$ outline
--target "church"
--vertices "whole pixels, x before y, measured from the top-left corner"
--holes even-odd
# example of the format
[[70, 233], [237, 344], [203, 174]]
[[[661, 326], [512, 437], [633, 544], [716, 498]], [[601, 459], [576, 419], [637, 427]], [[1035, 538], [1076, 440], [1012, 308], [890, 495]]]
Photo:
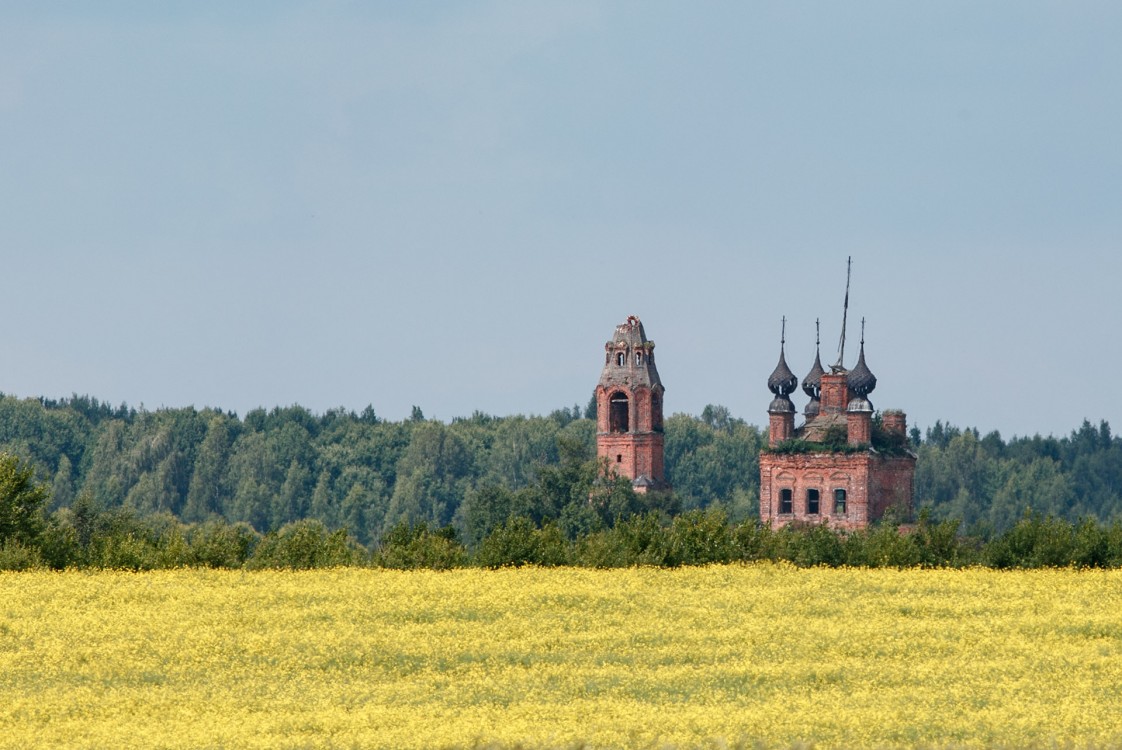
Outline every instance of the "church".
[[[905, 412], [889, 409], [876, 417], [869, 397], [878, 382], [865, 361], [863, 320], [861, 348], [853, 369], [844, 367], [844, 321], [840, 359], [826, 373], [818, 354], [801, 387], [810, 400], [804, 410], [804, 424], [795, 428], [796, 411], [790, 397], [800, 384], [785, 360], [785, 331], [781, 337], [780, 360], [766, 384], [773, 395], [769, 408], [768, 448], [760, 452], [760, 521], [774, 528], [797, 522], [828, 525], [840, 529], [863, 529], [893, 508], [899, 519], [910, 517], [916, 456], [908, 447]], [[597, 411], [597, 454], [640, 493], [670, 490], [664, 470], [663, 387], [655, 364], [654, 347], [638, 317], [630, 315], [605, 345], [604, 365], [595, 393]]]
[[825, 372], [817, 350], [814, 363], [801, 385], [809, 400], [804, 410], [804, 425], [795, 429], [795, 409], [790, 397], [800, 383], [785, 361], [785, 336], [781, 336], [780, 360], [766, 383], [774, 396], [768, 408], [769, 420], [768, 449], [760, 453], [760, 521], [775, 528], [792, 522], [823, 523], [839, 529], [863, 529], [892, 509], [902, 521], [911, 514], [916, 456], [908, 447], [905, 412], [887, 409], [876, 419], [869, 396], [878, 384], [865, 359], [864, 320], [858, 360], [851, 370], [844, 366], [844, 327], [838, 362]]

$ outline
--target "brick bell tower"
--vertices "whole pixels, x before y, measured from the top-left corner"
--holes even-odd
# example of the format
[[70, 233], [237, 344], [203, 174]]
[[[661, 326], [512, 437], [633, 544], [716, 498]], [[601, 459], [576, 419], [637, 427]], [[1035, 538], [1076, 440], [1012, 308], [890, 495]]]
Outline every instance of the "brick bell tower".
[[663, 388], [657, 371], [653, 352], [655, 344], [647, 338], [642, 324], [637, 316], [629, 316], [626, 322], [616, 327], [613, 338], [605, 344], [605, 364], [595, 392], [597, 408], [597, 455], [608, 460], [617, 473], [632, 480], [634, 491], [641, 493], [669, 489], [664, 475]]

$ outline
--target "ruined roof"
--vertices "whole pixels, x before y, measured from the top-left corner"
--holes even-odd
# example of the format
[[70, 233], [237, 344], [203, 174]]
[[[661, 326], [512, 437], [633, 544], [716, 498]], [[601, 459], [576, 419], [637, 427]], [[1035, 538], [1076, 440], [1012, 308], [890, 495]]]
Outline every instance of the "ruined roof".
[[811, 442], [823, 442], [826, 436], [827, 431], [834, 427], [839, 427], [843, 430], [848, 431], [848, 418], [844, 412], [828, 414], [821, 414], [809, 421], [796, 431], [796, 437]]
[[623, 344], [635, 347], [646, 343], [650, 343], [646, 337], [645, 330], [641, 321], [637, 316], [630, 315], [623, 324], [618, 325], [615, 330], [613, 337], [609, 345], [616, 345]]
[[[647, 339], [643, 325], [637, 316], [632, 315], [623, 323], [617, 326], [612, 339], [604, 344], [607, 355], [599, 384], [608, 387], [619, 385], [631, 388], [642, 386], [654, 389], [664, 390], [656, 368], [653, 350], [655, 346], [654, 342]], [[619, 354], [623, 354], [623, 365], [619, 363]]]

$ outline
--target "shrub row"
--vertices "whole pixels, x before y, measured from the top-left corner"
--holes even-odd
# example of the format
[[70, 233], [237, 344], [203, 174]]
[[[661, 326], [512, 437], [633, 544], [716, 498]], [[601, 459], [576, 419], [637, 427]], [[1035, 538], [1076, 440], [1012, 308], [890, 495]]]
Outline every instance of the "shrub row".
[[820, 526], [790, 526], [776, 531], [754, 522], [732, 524], [718, 508], [670, 517], [654, 512], [619, 520], [615, 525], [569, 539], [553, 522], [539, 526], [526, 517], [511, 517], [469, 550], [451, 527], [437, 528], [424, 524], [394, 527], [372, 550], [359, 545], [342, 530], [331, 531], [316, 519], [294, 522], [263, 536], [247, 525], [216, 521], [187, 525], [168, 515], [140, 517], [122, 510], [96, 512], [79, 503], [71, 510], [54, 515], [35, 543], [9, 538], [0, 543], [0, 571], [34, 568], [106, 568], [143, 570], [192, 566], [253, 569], [270, 568], [305, 569], [352, 565], [368, 565], [396, 569], [517, 566], [526, 565], [610, 568], [643, 565], [669, 567], [764, 560], [789, 562], [799, 566], [914, 567], [959, 567], [975, 565], [1004, 568], [1073, 567], [1122, 567], [1122, 523], [1106, 526], [1089, 521], [1073, 524], [1055, 518], [1027, 515], [1006, 533], [987, 541], [960, 535], [957, 521], [932, 522], [925, 516], [908, 529], [885, 524], [861, 531], [842, 533]]

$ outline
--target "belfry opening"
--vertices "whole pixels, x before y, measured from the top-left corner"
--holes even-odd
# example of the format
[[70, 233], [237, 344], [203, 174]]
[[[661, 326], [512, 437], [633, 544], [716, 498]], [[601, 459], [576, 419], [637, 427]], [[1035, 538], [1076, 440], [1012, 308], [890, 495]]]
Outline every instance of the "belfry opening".
[[609, 425], [609, 431], [613, 433], [618, 433], [627, 432], [629, 428], [629, 402], [627, 396], [620, 392], [614, 392], [609, 399], [610, 406]]

